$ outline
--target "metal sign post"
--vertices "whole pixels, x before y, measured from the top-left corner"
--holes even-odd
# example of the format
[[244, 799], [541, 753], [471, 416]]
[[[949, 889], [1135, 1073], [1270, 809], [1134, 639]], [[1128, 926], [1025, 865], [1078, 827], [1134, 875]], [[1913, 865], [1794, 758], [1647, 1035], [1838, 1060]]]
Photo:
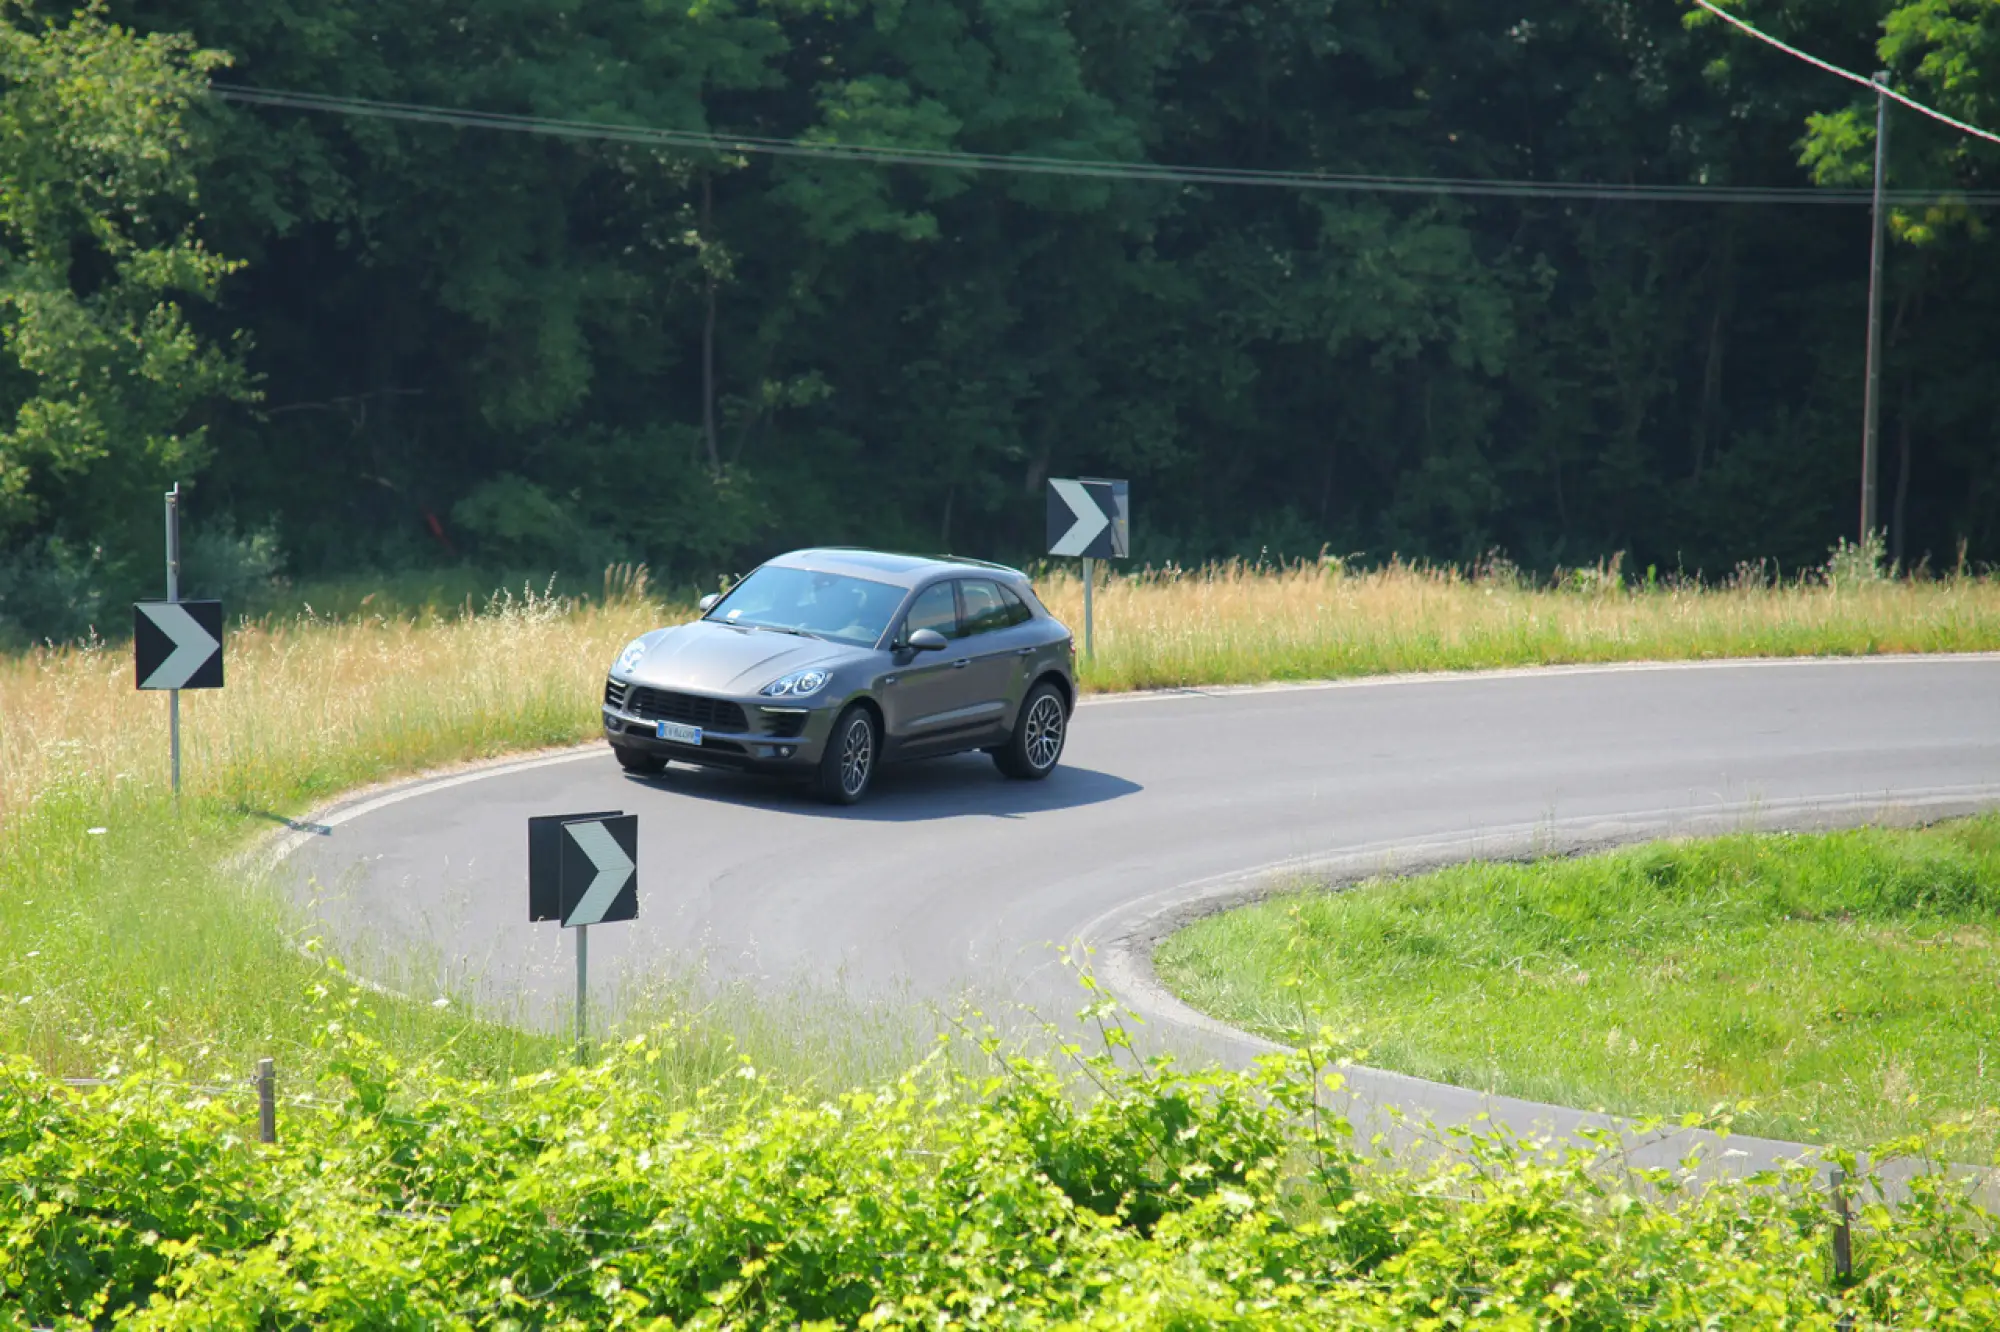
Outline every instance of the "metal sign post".
[[1049, 551], [1052, 556], [1081, 556], [1084, 582], [1084, 656], [1088, 659], [1094, 655], [1094, 590], [1095, 564], [1098, 559], [1127, 557], [1129, 549], [1129, 485], [1127, 481], [1096, 478], [1049, 479], [1047, 508]]
[[[177, 481], [165, 495], [166, 599], [170, 605], [178, 602], [180, 561], [179, 520], [178, 503], [180, 487]], [[180, 790], [180, 727], [179, 688], [169, 690], [171, 790], [177, 801]]]
[[222, 602], [216, 601], [182, 601], [179, 595], [181, 563], [179, 511], [180, 483], [165, 494], [166, 599], [134, 603], [134, 658], [136, 687], [141, 690], [165, 690], [169, 696], [170, 750], [170, 786], [177, 802], [181, 785], [181, 750], [179, 693], [184, 689], [216, 689], [224, 687]]
[[578, 1064], [589, 1061], [587, 1000], [588, 926], [630, 920], [637, 917], [637, 816], [615, 811], [529, 818], [529, 915], [531, 922], [554, 920], [576, 932], [575, 1028]]
[[589, 1062], [587, 1035], [587, 947], [588, 925], [576, 927], [576, 959], [575, 963], [576, 979], [575, 1013], [576, 1057], [579, 1067]]
[[223, 620], [222, 604], [218, 601], [156, 600], [134, 603], [135, 684], [142, 690], [171, 691], [222, 688], [224, 683], [222, 654]]
[[1082, 560], [1084, 619], [1084, 655], [1087, 661], [1094, 657], [1093, 593], [1094, 585], [1094, 560], [1089, 556], [1084, 556]]

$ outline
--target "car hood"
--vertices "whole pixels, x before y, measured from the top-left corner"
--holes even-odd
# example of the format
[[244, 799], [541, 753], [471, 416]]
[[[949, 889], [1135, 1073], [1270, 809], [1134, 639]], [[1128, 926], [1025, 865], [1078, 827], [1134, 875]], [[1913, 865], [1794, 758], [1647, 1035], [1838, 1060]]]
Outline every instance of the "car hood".
[[740, 629], [707, 621], [698, 621], [661, 632], [631, 677], [637, 683], [655, 687], [721, 694], [750, 695], [784, 675], [809, 666], [829, 667], [863, 655], [862, 649], [776, 632]]

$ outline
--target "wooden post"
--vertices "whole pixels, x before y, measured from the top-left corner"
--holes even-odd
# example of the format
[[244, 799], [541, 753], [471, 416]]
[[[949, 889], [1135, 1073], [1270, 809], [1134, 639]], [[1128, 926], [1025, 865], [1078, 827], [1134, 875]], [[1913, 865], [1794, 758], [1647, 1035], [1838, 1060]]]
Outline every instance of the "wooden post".
[[[1833, 1278], [1836, 1291], [1844, 1293], [1852, 1283], [1853, 1271], [1850, 1221], [1846, 1193], [1846, 1175], [1840, 1167], [1834, 1167], [1830, 1172], [1829, 1182], [1835, 1218], [1832, 1239]], [[1836, 1325], [1840, 1332], [1851, 1332], [1853, 1325], [1852, 1315], [1844, 1311], [1839, 1315]]]
[[268, 1058], [259, 1059], [256, 1082], [259, 1107], [259, 1142], [272, 1145], [277, 1141], [276, 1129], [275, 1074], [274, 1060]]

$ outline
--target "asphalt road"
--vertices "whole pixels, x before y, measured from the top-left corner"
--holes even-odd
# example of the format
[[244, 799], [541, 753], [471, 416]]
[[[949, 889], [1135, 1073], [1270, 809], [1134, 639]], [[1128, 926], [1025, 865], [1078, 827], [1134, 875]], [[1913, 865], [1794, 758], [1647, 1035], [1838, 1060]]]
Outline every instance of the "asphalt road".
[[[1195, 690], [1087, 701], [1077, 712], [1062, 767], [1044, 784], [1009, 783], [980, 755], [885, 770], [862, 806], [836, 811], [785, 785], [676, 767], [657, 780], [626, 777], [603, 747], [394, 790], [336, 808], [288, 839], [284, 874], [316, 900], [336, 947], [362, 959], [419, 945], [442, 973], [473, 980], [488, 999], [567, 994], [570, 941], [554, 926], [526, 922], [525, 821], [529, 815], [624, 808], [640, 815], [641, 921], [592, 931], [591, 973], [692, 970], [764, 983], [835, 982], [851, 992], [1024, 1003], [1052, 1015], [1075, 1008], [1078, 994], [1054, 946], [1089, 941], [1106, 976], [1175, 1039], [1230, 1056], [1256, 1047], [1178, 1006], [1151, 983], [1147, 944], [1181, 919], [1305, 869], [1340, 877], [1459, 858], [1600, 845], [1657, 834], [1930, 817], [2000, 804], [2000, 656], [1566, 669], [1249, 690]], [[1571, 1128], [1573, 1114], [1370, 1074], [1360, 1092], [1453, 1119], [1490, 1109], [1520, 1127]]]

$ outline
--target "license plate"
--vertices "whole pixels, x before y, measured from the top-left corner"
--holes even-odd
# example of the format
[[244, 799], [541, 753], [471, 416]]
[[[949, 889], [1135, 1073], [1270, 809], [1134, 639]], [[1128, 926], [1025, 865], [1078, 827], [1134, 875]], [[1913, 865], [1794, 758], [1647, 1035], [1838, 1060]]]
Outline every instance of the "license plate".
[[701, 746], [703, 733], [701, 727], [678, 723], [662, 721], [656, 723], [656, 734], [658, 739], [694, 746]]

